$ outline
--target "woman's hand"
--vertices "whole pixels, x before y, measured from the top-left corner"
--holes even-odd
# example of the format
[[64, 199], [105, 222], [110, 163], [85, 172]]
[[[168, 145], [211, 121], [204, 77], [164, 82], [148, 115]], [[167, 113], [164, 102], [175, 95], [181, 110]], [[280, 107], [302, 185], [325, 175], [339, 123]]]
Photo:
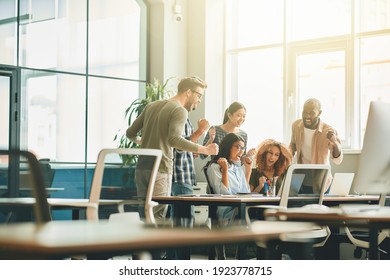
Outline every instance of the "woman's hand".
[[243, 161], [243, 163], [245, 167], [245, 175], [246, 181], [249, 185], [249, 182], [252, 171], [253, 160], [252, 157], [245, 157]]
[[253, 160], [253, 156], [254, 157], [256, 153], [256, 149], [255, 148], [251, 148], [251, 149], [247, 151], [246, 155], [247, 157], [251, 157]]
[[227, 162], [226, 158], [219, 158], [217, 161], [217, 162], [219, 165], [221, 169], [221, 172], [227, 172], [228, 170], [228, 160]]
[[259, 178], [259, 187], [262, 189], [264, 185], [265, 181], [266, 183], [267, 178], [264, 176], [263, 176]]
[[222, 175], [222, 184], [226, 187], [224, 188], [229, 189], [228, 171], [228, 169], [229, 165], [227, 160], [225, 159], [227, 158], [219, 158], [217, 161], [218, 165], [219, 164]]
[[246, 156], [243, 161], [244, 165], [245, 165], [246, 169], [251, 169], [252, 167], [253, 162], [253, 158], [249, 156]]
[[214, 126], [213, 126], [208, 130], [209, 138], [211, 141], [212, 142], [214, 141], [216, 133], [216, 130]]
[[251, 161], [251, 165], [253, 163], [255, 154], [256, 154], [256, 149], [253, 148], [249, 150], [242, 159], [242, 163], [243, 161], [244, 165], [246, 165], [247, 159]]

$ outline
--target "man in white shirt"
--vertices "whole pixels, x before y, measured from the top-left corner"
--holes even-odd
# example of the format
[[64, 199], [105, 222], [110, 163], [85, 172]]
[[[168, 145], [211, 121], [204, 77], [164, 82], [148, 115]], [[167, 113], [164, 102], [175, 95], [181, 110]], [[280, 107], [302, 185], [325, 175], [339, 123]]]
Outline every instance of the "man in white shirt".
[[[289, 148], [293, 156], [296, 154], [297, 163], [310, 164], [330, 164], [330, 159], [337, 165], [341, 164], [343, 157], [343, 153], [341, 147], [341, 142], [337, 135], [337, 131], [331, 126], [323, 122], [320, 118], [322, 112], [321, 108], [321, 104], [319, 100], [311, 98], [304, 103], [302, 114], [302, 118], [295, 121], [292, 125], [292, 134]], [[332, 176], [331, 173], [326, 182], [326, 190], [329, 187], [332, 180]]]

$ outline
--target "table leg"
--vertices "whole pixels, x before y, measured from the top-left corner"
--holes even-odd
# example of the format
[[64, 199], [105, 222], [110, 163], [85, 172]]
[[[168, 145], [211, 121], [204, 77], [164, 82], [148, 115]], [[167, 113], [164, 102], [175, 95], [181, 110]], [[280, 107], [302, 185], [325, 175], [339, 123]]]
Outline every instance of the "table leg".
[[369, 228], [369, 259], [377, 260], [379, 259], [378, 240], [378, 229], [376, 226], [372, 225]]
[[[240, 203], [239, 207], [238, 208], [238, 217], [241, 223], [241, 226], [245, 227], [247, 226], [246, 221], [245, 215], [246, 213], [246, 203]], [[241, 260], [246, 259], [246, 256], [247, 244], [239, 244], [237, 248], [237, 258]]]

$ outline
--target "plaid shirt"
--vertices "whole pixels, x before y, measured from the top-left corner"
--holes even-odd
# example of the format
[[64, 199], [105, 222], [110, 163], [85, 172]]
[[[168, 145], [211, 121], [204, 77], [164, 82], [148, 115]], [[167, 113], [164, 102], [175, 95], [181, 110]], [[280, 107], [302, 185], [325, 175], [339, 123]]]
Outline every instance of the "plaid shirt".
[[[194, 165], [193, 153], [185, 151], [174, 149], [174, 160], [173, 177], [172, 181], [179, 183], [184, 183], [192, 185], [196, 185], [196, 176], [195, 172]], [[190, 140], [190, 137], [193, 133], [193, 127], [190, 120], [188, 118], [185, 125], [183, 137]]]

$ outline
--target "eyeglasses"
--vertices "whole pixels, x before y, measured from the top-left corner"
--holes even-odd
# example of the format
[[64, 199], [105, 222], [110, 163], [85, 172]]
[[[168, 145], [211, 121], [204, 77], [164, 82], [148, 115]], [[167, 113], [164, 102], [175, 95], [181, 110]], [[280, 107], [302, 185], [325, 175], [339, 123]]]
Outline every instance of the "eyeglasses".
[[198, 99], [202, 99], [203, 94], [197, 91], [191, 89], [192, 92], [197, 94]]
[[232, 146], [236, 147], [238, 150], [244, 151], [245, 149], [245, 147], [238, 144]]

